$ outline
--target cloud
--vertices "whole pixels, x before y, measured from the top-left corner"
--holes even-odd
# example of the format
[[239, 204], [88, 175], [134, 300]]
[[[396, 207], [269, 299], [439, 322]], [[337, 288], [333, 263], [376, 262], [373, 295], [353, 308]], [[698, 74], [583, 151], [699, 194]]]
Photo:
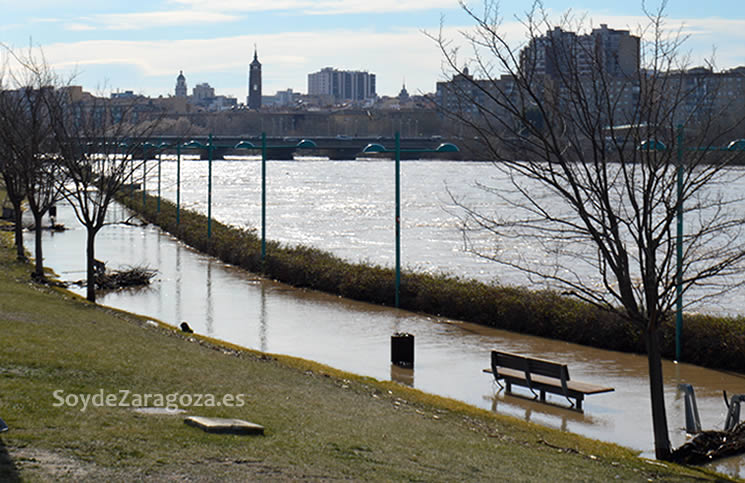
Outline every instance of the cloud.
[[276, 0], [269, 2], [262, 0], [171, 0], [170, 3], [194, 9], [230, 12], [285, 11], [295, 11], [299, 13], [332, 15], [341, 14], [370, 13], [381, 14], [386, 13], [412, 11], [446, 9], [457, 8], [456, 0], [379, 0], [375, 1], [365, 0]]
[[239, 20], [238, 16], [221, 13], [191, 10], [189, 11], [169, 11], [117, 14], [108, 14], [96, 15], [80, 18], [74, 22], [66, 25], [66, 30], [140, 30], [150, 28], [227, 22]]
[[[377, 75], [378, 94], [397, 94], [405, 77], [409, 92], [432, 92], [437, 81], [447, 77], [442, 68], [442, 56], [435, 43], [416, 28], [403, 28], [380, 31], [371, 28], [363, 30], [337, 29], [315, 32], [301, 31], [254, 34], [197, 39], [165, 40], [103, 40], [49, 44], [43, 47], [48, 60], [57, 68], [72, 70], [77, 66], [82, 73], [81, 84], [94, 87], [101, 79], [87, 79], [84, 72], [107, 72], [106, 65], [137, 72], [137, 76], [117, 79], [118, 84], [111, 87], [146, 92], [150, 95], [172, 94], [176, 74], [183, 69], [190, 87], [202, 82], [209, 82], [220, 93], [231, 93], [241, 99], [245, 96], [247, 66], [253, 55], [253, 46], [258, 44], [259, 58], [263, 65], [263, 85], [266, 93], [288, 88], [304, 93], [307, 88], [307, 74], [328, 66], [351, 70], [366, 70]], [[729, 68], [745, 64], [745, 25], [743, 21], [722, 19], [668, 19], [667, 23], [671, 31], [683, 24], [691, 39], [683, 46], [683, 53], [692, 50], [691, 65], [700, 65], [703, 58], [710, 55], [712, 44], [718, 43], [717, 61], [720, 67]], [[611, 28], [636, 30], [637, 25], [646, 23], [646, 18], [597, 15], [590, 13], [586, 18], [596, 26], [606, 22]], [[511, 21], [501, 24], [512, 46], [517, 48], [525, 42], [525, 30], [518, 22]], [[463, 45], [461, 31], [472, 29], [472, 25], [446, 25], [443, 36]], [[457, 63], [464, 64], [470, 55], [469, 49], [463, 47]], [[440, 25], [427, 26], [431, 33], [437, 34]]]

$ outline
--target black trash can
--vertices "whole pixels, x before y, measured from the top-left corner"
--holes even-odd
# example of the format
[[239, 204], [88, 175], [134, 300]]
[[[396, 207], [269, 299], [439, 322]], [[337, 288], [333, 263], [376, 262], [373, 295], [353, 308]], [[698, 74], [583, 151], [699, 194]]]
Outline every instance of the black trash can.
[[414, 335], [407, 333], [394, 333], [391, 338], [391, 363], [400, 367], [413, 368], [414, 364]]

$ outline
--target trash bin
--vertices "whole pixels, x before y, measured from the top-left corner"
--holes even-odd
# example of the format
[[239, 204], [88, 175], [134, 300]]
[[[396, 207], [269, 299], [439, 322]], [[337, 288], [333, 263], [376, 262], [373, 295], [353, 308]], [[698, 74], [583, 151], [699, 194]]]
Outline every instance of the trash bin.
[[414, 364], [414, 335], [407, 333], [394, 333], [391, 338], [391, 363], [400, 367], [413, 368]]

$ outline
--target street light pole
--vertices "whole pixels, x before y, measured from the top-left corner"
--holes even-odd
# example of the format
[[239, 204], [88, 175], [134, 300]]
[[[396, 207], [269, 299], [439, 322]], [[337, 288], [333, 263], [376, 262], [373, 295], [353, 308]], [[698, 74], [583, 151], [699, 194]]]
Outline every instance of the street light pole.
[[266, 160], [267, 154], [266, 137], [266, 133], [262, 131], [261, 138], [261, 256], [262, 266], [265, 261], [266, 251]]
[[401, 264], [401, 254], [400, 239], [401, 235], [400, 220], [400, 160], [401, 156], [400, 137], [398, 130], [395, 134], [395, 307], [399, 308], [400, 304], [399, 296], [400, 298]]
[[181, 146], [180, 141], [177, 145], [177, 188], [176, 199], [177, 197], [176, 204], [176, 219], [177, 227], [181, 226], [180, 225], [180, 193], [181, 175], [180, 171], [181, 155]]
[[208, 154], [208, 239], [211, 238], [211, 223], [212, 219], [211, 215], [212, 195], [212, 167], [213, 147], [212, 134], [209, 135]]
[[[303, 139], [295, 145], [267, 146], [266, 139], [266, 133], [262, 131], [261, 138], [261, 230], [261, 257], [262, 265], [265, 261], [266, 253], [266, 171], [267, 153], [269, 148], [296, 148], [300, 149], [317, 147], [315, 142], [307, 139]], [[234, 149], [257, 149], [257, 147], [249, 141], [242, 141], [234, 146]]]
[[683, 178], [684, 174], [683, 165], [683, 129], [682, 125], [678, 125], [677, 142], [677, 226], [676, 249], [677, 258], [676, 281], [676, 350], [675, 361], [680, 361], [681, 353], [681, 340], [683, 324], [683, 296], [682, 292], [683, 258]]
[[392, 150], [386, 149], [383, 145], [375, 143], [369, 144], [363, 148], [363, 153], [395, 153], [395, 161], [395, 287], [394, 302], [397, 309], [400, 305], [401, 258], [400, 239], [401, 234], [400, 225], [400, 161], [402, 152], [409, 153], [451, 153], [459, 151], [458, 147], [450, 143], [445, 143], [441, 144], [435, 149], [408, 149], [402, 150], [400, 143], [400, 132], [395, 131], [395, 148]]
[[157, 200], [157, 210], [156, 208], [157, 213], [160, 213], [161, 205], [161, 178], [162, 170], [161, 172], [162, 157], [162, 153], [165, 146], [164, 143], [161, 143], [160, 150], [158, 154], [158, 177]]

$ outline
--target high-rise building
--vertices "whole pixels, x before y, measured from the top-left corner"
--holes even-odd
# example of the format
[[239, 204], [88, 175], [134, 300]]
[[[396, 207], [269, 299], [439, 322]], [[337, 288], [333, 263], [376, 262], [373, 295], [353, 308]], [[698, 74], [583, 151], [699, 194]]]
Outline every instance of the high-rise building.
[[376, 98], [376, 81], [375, 74], [369, 73], [365, 71], [340, 71], [330, 67], [326, 67], [319, 72], [308, 74], [308, 94], [316, 96], [328, 96], [336, 102], [341, 101], [354, 101], [359, 102]]
[[177, 81], [175, 89], [175, 96], [178, 97], [183, 97], [183, 98], [187, 97], [187, 87], [185, 77], [182, 70], [179, 75], [177, 78]]
[[262, 85], [261, 64], [258, 60], [257, 55], [257, 50], [255, 49], [253, 61], [250, 63], [249, 70], [249, 83], [248, 87], [249, 89], [247, 104], [249, 108], [257, 110], [261, 108], [262, 102]]
[[563, 75], [587, 75], [601, 71], [606, 75], [612, 77], [635, 77], [639, 74], [640, 54], [640, 37], [631, 35], [628, 30], [609, 29], [606, 24], [601, 24], [599, 28], [592, 30], [590, 34], [578, 35], [574, 32], [565, 31], [557, 27], [540, 37], [533, 38], [520, 54], [521, 70], [528, 75], [537, 76], [559, 77]]

